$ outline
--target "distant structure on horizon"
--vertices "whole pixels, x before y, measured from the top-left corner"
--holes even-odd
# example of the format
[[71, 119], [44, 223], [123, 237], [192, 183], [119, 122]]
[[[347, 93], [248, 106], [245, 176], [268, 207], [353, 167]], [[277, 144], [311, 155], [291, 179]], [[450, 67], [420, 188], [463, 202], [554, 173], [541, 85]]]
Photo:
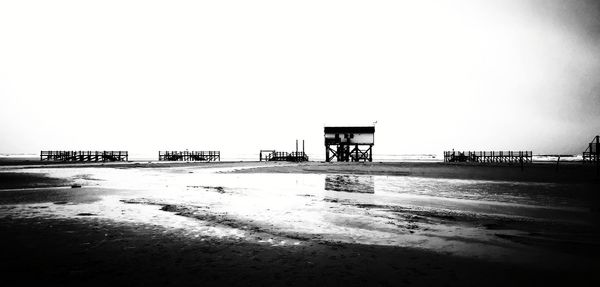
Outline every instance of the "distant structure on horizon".
[[600, 161], [600, 136], [596, 135], [588, 145], [587, 149], [582, 153], [584, 163], [585, 162], [596, 162]]
[[128, 161], [128, 151], [40, 151], [40, 161], [51, 161], [74, 162], [90, 162], [123, 161]]
[[512, 164], [516, 163], [523, 164], [533, 162], [533, 155], [532, 151], [453, 151], [444, 151], [444, 162], [461, 162], [484, 163], [505, 163]]
[[159, 161], [216, 161], [220, 161], [220, 151], [189, 151], [159, 151], [159, 158], [158, 156]]
[[299, 151], [298, 140], [296, 140], [296, 148], [295, 152], [282, 152], [274, 150], [260, 150], [259, 157], [259, 161], [280, 161], [299, 162], [310, 161], [304, 150], [304, 140], [302, 140], [302, 151]]
[[324, 127], [325, 160], [330, 163], [334, 158], [339, 162], [352, 162], [367, 161], [372, 162], [372, 153], [374, 142], [374, 138], [375, 126], [356, 126], [352, 127], [346, 126], [338, 126], [334, 127]]

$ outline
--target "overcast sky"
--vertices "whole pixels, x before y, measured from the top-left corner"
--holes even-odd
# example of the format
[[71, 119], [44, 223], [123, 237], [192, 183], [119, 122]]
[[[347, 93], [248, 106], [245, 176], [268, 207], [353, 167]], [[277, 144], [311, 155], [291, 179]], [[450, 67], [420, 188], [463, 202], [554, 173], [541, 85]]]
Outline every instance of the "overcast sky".
[[0, 153], [38, 153], [40, 149], [93, 150], [123, 149], [132, 152], [153, 152], [164, 149], [221, 150], [223, 154], [253, 154], [264, 148], [293, 150], [295, 138], [306, 139], [307, 152], [323, 154], [323, 125], [370, 125], [377, 120], [375, 154], [440, 153], [446, 149], [493, 150], [532, 150], [536, 153], [580, 153], [593, 136], [600, 133], [600, 6], [597, 1], [524, 0], [373, 1], [22, 1], [0, 1]]

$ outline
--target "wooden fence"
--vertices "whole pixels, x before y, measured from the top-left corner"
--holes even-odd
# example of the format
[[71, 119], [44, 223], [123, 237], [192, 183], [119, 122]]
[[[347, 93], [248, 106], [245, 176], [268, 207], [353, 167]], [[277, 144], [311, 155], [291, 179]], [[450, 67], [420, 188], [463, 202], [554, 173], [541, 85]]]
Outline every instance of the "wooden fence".
[[533, 158], [532, 151], [444, 151], [444, 162], [463, 162], [486, 163], [506, 163], [510, 164], [517, 163], [519, 164], [524, 163], [531, 163]]
[[75, 162], [90, 162], [123, 161], [128, 161], [128, 151], [40, 151], [40, 161], [52, 161]]

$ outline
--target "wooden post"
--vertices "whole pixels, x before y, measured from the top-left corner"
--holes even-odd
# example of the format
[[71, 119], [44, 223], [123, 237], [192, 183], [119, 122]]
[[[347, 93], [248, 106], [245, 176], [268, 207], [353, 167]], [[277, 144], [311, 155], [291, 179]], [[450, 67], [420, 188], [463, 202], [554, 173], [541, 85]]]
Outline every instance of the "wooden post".
[[520, 160], [521, 170], [523, 173], [524, 167], [523, 156], [520, 156]]
[[600, 136], [597, 135], [595, 138], [595, 150], [592, 150], [591, 147], [591, 143], [590, 146], [590, 153], [593, 151], [595, 151], [594, 156], [596, 167], [596, 176], [597, 180], [600, 180], [600, 152], [598, 149], [600, 146]]
[[[600, 152], [598, 149], [600, 146], [600, 136], [596, 136], [596, 151], [595, 155], [596, 161], [596, 179], [600, 180], [600, 164], [599, 166], [600, 160]], [[591, 153], [591, 150], [590, 151]]]

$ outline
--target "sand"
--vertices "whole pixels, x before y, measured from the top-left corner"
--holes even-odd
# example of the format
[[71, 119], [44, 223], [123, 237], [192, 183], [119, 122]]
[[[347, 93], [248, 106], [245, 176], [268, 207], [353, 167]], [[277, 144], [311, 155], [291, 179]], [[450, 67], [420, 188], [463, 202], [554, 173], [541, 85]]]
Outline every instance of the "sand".
[[[575, 165], [561, 166], [557, 172], [553, 165], [531, 165], [521, 171], [519, 167], [507, 166], [486, 167], [429, 163], [326, 164], [320, 163], [297, 164], [231, 163], [196, 164], [168, 163], [128, 163], [101, 165], [54, 165], [49, 169], [34, 165], [12, 166], [0, 172], [0, 226], [3, 281], [10, 284], [35, 283], [49, 285], [260, 285], [293, 286], [320, 285], [424, 286], [441, 285], [455, 286], [554, 285], [594, 285], [600, 281], [597, 259], [599, 254], [597, 196], [593, 191], [599, 186], [584, 173], [594, 173], [588, 168]], [[414, 222], [418, 235], [422, 226], [485, 226], [485, 231], [507, 237], [485, 243], [488, 249], [499, 241], [511, 247], [518, 246], [524, 253], [511, 257], [462, 256], [455, 253], [425, 248], [374, 244], [355, 244], [307, 234], [289, 233], [214, 210], [206, 211], [184, 202], [138, 202], [122, 203], [119, 208], [150, 208], [154, 216], [185, 219], [186, 224], [198, 220], [210, 222], [209, 227], [240, 230], [250, 235], [242, 238], [233, 236], [216, 237], [210, 234], [190, 233], [185, 225], [175, 227], [162, 225], [154, 217], [147, 221], [115, 220], [100, 213], [104, 211], [55, 216], [49, 211], [58, 207], [75, 208], [98, 205], [105, 197], [139, 200], [137, 191], [103, 186], [100, 168], [116, 173], [127, 170], [179, 176], [191, 172], [198, 173], [209, 168], [242, 167], [232, 173], [263, 174], [289, 174], [376, 175], [428, 181], [427, 178], [478, 179], [517, 182], [556, 183], [577, 191], [567, 206], [579, 208], [577, 212], [551, 210], [553, 216], [586, 215], [585, 219], [577, 218], [578, 223], [569, 225], [560, 221], [528, 221], [473, 217], [465, 213], [441, 214], [428, 209], [394, 210], [395, 214], [426, 219]], [[323, 199], [326, 204], [367, 213], [377, 213], [386, 208], [378, 204], [360, 205], [344, 198], [352, 193], [340, 193], [341, 197], [332, 198], [333, 192]], [[204, 190], [202, 195], [222, 199], [239, 190], [209, 186], [191, 188]], [[87, 176], [49, 177], [60, 166], [66, 175], [72, 169]], [[511, 237], [507, 231], [528, 231]], [[84, 183], [82, 188], [71, 188], [74, 183]], [[299, 244], [281, 245], [282, 240]], [[408, 236], [410, 230], [399, 226]], [[580, 208], [588, 208], [589, 212], [580, 212]], [[399, 222], [409, 217], [400, 217]]]
[[579, 285], [589, 283], [599, 278], [590, 270], [550, 270], [537, 266], [504, 264], [451, 256], [414, 249], [315, 242], [295, 247], [276, 247], [239, 241], [202, 239], [191, 239], [154, 226], [132, 226], [92, 220], [81, 221], [69, 220], [44, 221], [0, 219], [3, 281], [11, 285], [33, 283], [48, 285], [123, 285], [150, 286], [167, 285], [176, 286], [207, 285], [264, 285], [287, 286], [325, 285], [348, 286], [396, 286], [400, 285], [427, 286], [476, 286], [549, 285], [560, 284]]
[[546, 182], [598, 183], [600, 178], [596, 174], [596, 167], [592, 164], [583, 164], [579, 162], [565, 162], [558, 164], [551, 162], [542, 162], [527, 164], [522, 167], [517, 164], [477, 164], [430, 162], [390, 162], [368, 163], [336, 163], [310, 162], [298, 165], [267, 167], [260, 167], [235, 171], [241, 173], [317, 173], [340, 174], [355, 174], [401, 176], [411, 176], [435, 178], [470, 179], [510, 181]]

